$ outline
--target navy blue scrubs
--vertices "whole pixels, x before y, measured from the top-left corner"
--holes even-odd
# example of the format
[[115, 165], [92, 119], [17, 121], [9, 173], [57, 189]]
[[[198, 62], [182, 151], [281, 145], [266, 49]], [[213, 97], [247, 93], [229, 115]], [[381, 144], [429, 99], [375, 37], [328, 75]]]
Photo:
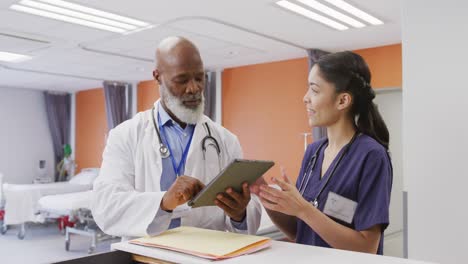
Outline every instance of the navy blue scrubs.
[[[330, 191], [356, 202], [357, 206], [352, 220], [350, 224], [335, 218], [331, 217], [336, 222], [358, 231], [366, 230], [376, 225], [382, 225], [382, 233], [377, 254], [383, 254], [383, 232], [389, 224], [389, 210], [392, 181], [392, 168], [390, 159], [385, 148], [374, 139], [364, 134], [360, 134], [343, 157], [333, 176], [318, 198], [319, 210], [323, 212], [328, 195]], [[308, 146], [303, 160], [301, 170], [296, 185], [298, 189], [303, 179], [306, 168], [313, 155], [322, 143], [324, 143], [318, 154], [316, 162], [302, 196], [308, 201], [313, 201], [319, 191], [326, 181], [343, 150], [337, 156], [321, 180], [320, 176], [324, 155], [324, 151], [328, 143], [327, 139], [322, 139]], [[298, 218], [296, 243], [326, 247], [331, 247], [304, 222]]]

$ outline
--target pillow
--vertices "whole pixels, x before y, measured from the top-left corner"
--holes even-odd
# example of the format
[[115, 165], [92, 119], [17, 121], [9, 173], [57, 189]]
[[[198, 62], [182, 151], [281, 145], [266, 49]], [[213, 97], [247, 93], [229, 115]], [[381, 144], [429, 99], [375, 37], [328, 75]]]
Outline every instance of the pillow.
[[94, 180], [98, 176], [99, 172], [99, 168], [83, 168], [80, 173], [72, 177], [69, 181], [69, 183], [74, 184], [88, 185], [92, 185]]

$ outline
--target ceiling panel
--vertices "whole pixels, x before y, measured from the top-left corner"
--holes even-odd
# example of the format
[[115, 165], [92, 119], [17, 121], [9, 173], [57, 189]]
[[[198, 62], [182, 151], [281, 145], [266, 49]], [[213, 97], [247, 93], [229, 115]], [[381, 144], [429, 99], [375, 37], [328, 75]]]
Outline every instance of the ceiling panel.
[[38, 33], [53, 27], [60, 25], [60, 22], [56, 21], [57, 20], [48, 19], [19, 12], [12, 11], [7, 8], [0, 10], [0, 27], [5, 29], [24, 32], [28, 32], [32, 33], [36, 32]]
[[117, 51], [118, 53], [126, 55], [140, 58], [144, 58], [145, 60], [149, 60], [154, 61], [155, 59], [155, 55], [156, 47], [158, 42], [156, 42], [152, 44], [147, 46], [143, 46], [139, 48], [135, 48], [126, 50]]
[[[159, 42], [163, 39], [169, 36], [182, 36], [187, 38], [194, 42], [198, 46], [200, 50], [209, 50], [209, 49], [225, 47], [232, 44], [221, 39], [209, 37], [178, 29], [171, 26], [164, 26], [158, 27], [157, 27], [134, 34], [130, 35], [116, 36], [84, 44], [87, 48], [125, 54], [127, 55], [141, 57], [141, 49], [144, 48], [144, 58], [151, 59], [154, 57], [154, 53]], [[151, 53], [147, 52], [151, 48]]]
[[[171, 23], [171, 26], [191, 32], [203, 35], [215, 39], [219, 39], [222, 37], [223, 40], [232, 44], [240, 45], [253, 48], [260, 50], [263, 49], [259, 47], [265, 47], [265, 52], [267, 47], [268, 48], [272, 46], [276, 48], [298, 48], [285, 43], [282, 39], [277, 39], [273, 36], [262, 36], [253, 30], [234, 24], [229, 23], [221, 20], [212, 20], [209, 18], [187, 18]], [[192, 25], [198, 25], [195, 27]]]
[[[7, 70], [0, 67], [0, 86], [2, 87], [23, 88], [45, 90], [56, 91], [70, 91], [70, 92], [94, 88], [103, 86], [101, 81], [99, 81], [82, 79], [66, 77], [61, 77], [50, 75], [10, 70]], [[27, 78], [23, 77], [27, 76]]]
[[[67, 23], [14, 11], [7, 8], [20, 0], [0, 0], [0, 32], [40, 39], [50, 44], [36, 44], [23, 40], [13, 40], [0, 36], [0, 50], [7, 50], [30, 53], [32, 60], [14, 64], [0, 63], [0, 85], [44, 89], [67, 89], [71, 90], [93, 88], [101, 85], [102, 79], [108, 79], [134, 81], [152, 79], [151, 72], [154, 67], [154, 53], [159, 42], [165, 37], [175, 35], [185, 36], [196, 44], [200, 50], [206, 67], [210, 69], [218, 69], [258, 63], [306, 57], [305, 48], [318, 48], [330, 51], [351, 50], [392, 44], [401, 42], [400, 14], [400, 1], [376, 0], [346, 0], [364, 10], [370, 12], [385, 21], [384, 25], [349, 30], [341, 32], [277, 7], [274, 0], [239, 0], [235, 1], [201, 0], [194, 1], [178, 0], [140, 0], [137, 5], [131, 1], [99, 0], [66, 0], [77, 3], [146, 21], [155, 24], [154, 28], [127, 35], [123, 35]], [[96, 81], [84, 79], [2, 69], [1, 65], [45, 72], [74, 75], [100, 79]], [[88, 51], [84, 48], [97, 50], [97, 52]], [[116, 56], [109, 53], [123, 55]]]
[[19, 34], [14, 34], [7, 32], [2, 32], [0, 29], [0, 51], [4, 51], [18, 53], [27, 55], [29, 53], [34, 51], [43, 49], [47, 48], [51, 46], [50, 42], [38, 39], [34, 39], [23, 36]]
[[249, 48], [237, 45], [232, 45], [230, 46], [229, 46], [217, 49], [213, 49], [205, 52], [206, 55], [210, 56], [214, 56], [217, 58], [225, 60], [229, 60], [235, 58], [249, 56], [251, 56], [255, 54], [264, 53], [268, 53], [265, 51], [254, 48]]
[[150, 46], [151, 44], [156, 45], [154, 44], [158, 42], [153, 43], [149, 41], [138, 40], [130, 37], [122, 37], [118, 38], [105, 39], [93, 44], [89, 44], [85, 43], [83, 46], [93, 49], [103, 50], [107, 51], [116, 52], [121, 52], [131, 50], [135, 50], [146, 46]]
[[48, 29], [43, 32], [44, 35], [50, 36], [71, 42], [79, 43], [89, 41], [91, 40], [104, 38], [115, 35], [120, 35], [116, 33], [78, 25], [62, 22], [58, 26], [54, 27]]

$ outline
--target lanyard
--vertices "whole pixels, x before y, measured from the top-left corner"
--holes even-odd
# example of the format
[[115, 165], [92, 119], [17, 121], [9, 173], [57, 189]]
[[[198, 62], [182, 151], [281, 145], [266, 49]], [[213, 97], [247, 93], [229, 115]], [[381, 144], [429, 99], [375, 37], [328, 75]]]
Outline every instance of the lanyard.
[[158, 114], [159, 130], [163, 132], [162, 133], [164, 137], [164, 139], [166, 139], [167, 146], [169, 149], [170, 156], [172, 165], [177, 177], [180, 176], [182, 168], [188, 155], [188, 151], [190, 147], [195, 129], [193, 129], [192, 134], [191, 132], [190, 138], [184, 150], [180, 161], [178, 165], [177, 164], [173, 155], [174, 152], [173, 152], [171, 147], [165, 131], [164, 126], [161, 126], [161, 122], [159, 112]]
[[[354, 142], [358, 135], [358, 133], [355, 133], [353, 137], [349, 143], [345, 146], [345, 148], [334, 165], [330, 174], [326, 180], [325, 184], [323, 184], [319, 191], [312, 202], [313, 205], [317, 208], [318, 208], [318, 199], [321, 194], [328, 184], [331, 178], [333, 177], [338, 166], [349, 149]], [[316, 151], [308, 164], [307, 168], [303, 176], [303, 178], [299, 187], [299, 189], [302, 195], [303, 195], [307, 186], [316, 163], [317, 157], [321, 149], [326, 142], [323, 142]], [[307, 175], [307, 180], [306, 177], [306, 173]]]

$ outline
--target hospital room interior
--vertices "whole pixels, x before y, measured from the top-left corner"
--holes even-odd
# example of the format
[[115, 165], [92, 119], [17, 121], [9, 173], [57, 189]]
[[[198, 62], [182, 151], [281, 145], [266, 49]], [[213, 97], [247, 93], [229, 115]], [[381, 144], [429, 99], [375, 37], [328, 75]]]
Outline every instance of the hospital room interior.
[[[89, 0], [0, 0], [0, 199], [0, 263], [52, 263], [109, 254], [113, 243], [123, 243], [121, 237], [104, 232], [93, 216], [93, 183], [100, 174], [104, 150], [113, 129], [141, 112], [151, 111], [160, 97], [159, 81], [155, 80], [156, 50], [163, 39], [176, 36], [188, 40], [198, 48], [204, 68], [204, 114], [236, 136], [242, 149], [243, 159], [275, 161], [262, 178], [273, 187], [273, 179], [282, 175], [282, 167], [294, 184], [300, 175], [302, 161], [308, 146], [326, 136], [326, 130], [309, 126], [305, 98], [309, 85], [309, 71], [322, 55], [350, 50], [364, 59], [371, 73], [370, 85], [375, 95], [374, 101], [389, 131], [389, 150], [393, 174], [389, 210], [389, 224], [383, 233], [383, 257], [365, 262], [365, 254], [353, 256], [365, 263], [406, 263], [412, 260], [422, 263], [468, 263], [466, 220], [468, 216], [465, 194], [468, 181], [466, 158], [468, 127], [465, 99], [468, 95], [465, 83], [468, 40], [467, 23], [468, 2], [457, 0], [440, 1], [358, 0], [261, 0], [222, 1], [210, 0], [188, 1], [149, 0], [133, 1]], [[294, 243], [273, 222], [262, 205], [262, 215], [256, 235], [271, 239], [273, 247], [252, 254], [269, 254], [278, 243]], [[312, 245], [302, 251], [308, 258], [300, 259], [292, 253], [287, 256], [294, 263], [326, 261], [326, 257], [314, 253]], [[251, 263], [241, 255], [236, 263]], [[154, 141], [154, 151], [163, 152]], [[186, 261], [170, 258], [167, 263]], [[152, 122], [148, 133], [155, 133]], [[122, 212], [123, 219], [132, 212]]]

